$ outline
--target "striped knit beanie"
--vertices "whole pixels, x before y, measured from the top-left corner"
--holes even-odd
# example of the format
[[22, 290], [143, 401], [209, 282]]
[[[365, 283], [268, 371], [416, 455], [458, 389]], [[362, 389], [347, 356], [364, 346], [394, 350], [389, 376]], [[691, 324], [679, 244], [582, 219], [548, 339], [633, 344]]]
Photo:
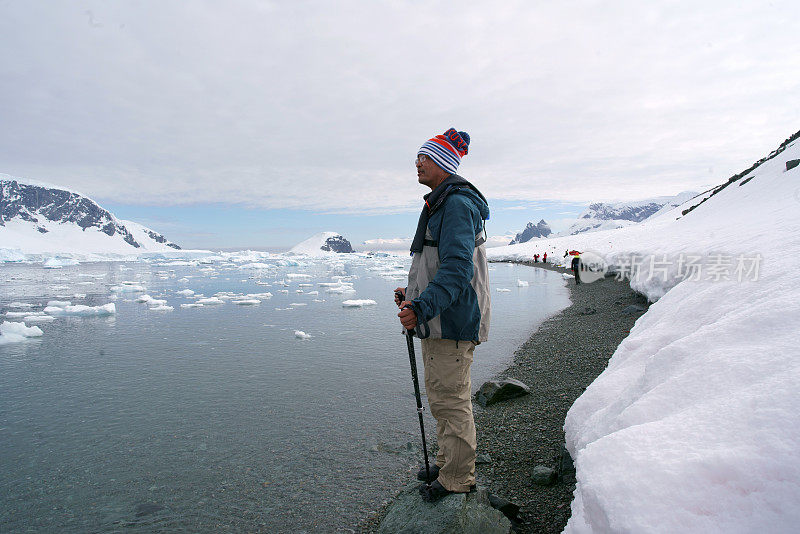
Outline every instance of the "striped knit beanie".
[[442, 135], [438, 135], [425, 142], [419, 150], [418, 155], [423, 154], [432, 158], [435, 163], [444, 170], [452, 174], [455, 174], [460, 163], [462, 157], [468, 153], [470, 138], [466, 132], [460, 131], [450, 128]]

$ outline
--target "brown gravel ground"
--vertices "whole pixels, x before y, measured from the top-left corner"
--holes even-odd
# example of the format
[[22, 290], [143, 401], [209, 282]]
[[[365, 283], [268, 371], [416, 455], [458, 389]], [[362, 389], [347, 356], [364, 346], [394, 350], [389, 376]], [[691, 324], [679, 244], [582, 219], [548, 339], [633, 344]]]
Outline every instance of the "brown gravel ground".
[[[484, 408], [475, 403], [474, 408], [478, 440], [478, 454], [489, 454], [492, 460], [489, 465], [478, 465], [476, 469], [477, 483], [488, 488], [490, 492], [519, 505], [521, 509], [515, 531], [521, 533], [557, 533], [562, 531], [570, 516], [570, 506], [575, 486], [568, 479], [546, 487], [534, 485], [530, 479], [535, 466], [540, 464], [557, 469], [564, 441], [563, 425], [569, 407], [605, 368], [609, 359], [642, 312], [631, 314], [622, 311], [631, 303], [647, 308], [647, 299], [631, 290], [629, 284], [608, 277], [592, 283], [576, 285], [572, 279], [567, 282], [570, 292], [571, 305], [543, 323], [515, 353], [512, 365], [496, 377], [519, 379], [530, 387], [532, 394]], [[357, 531], [364, 533], [374, 532], [387, 507], [383, 507], [358, 526]], [[539, 262], [526, 264], [559, 272], [568, 272], [552, 265]]]

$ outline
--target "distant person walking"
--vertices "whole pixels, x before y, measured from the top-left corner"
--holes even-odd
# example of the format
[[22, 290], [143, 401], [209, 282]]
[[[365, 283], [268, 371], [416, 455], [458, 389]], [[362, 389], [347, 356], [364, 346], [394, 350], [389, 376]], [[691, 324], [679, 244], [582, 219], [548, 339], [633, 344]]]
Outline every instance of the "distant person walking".
[[538, 262], [539, 254], [534, 254], [534, 262]]
[[580, 284], [580, 271], [582, 266], [579, 255], [575, 255], [572, 260], [571, 265], [572, 270], [574, 274], [576, 285]]
[[[411, 247], [413, 258], [408, 277], [408, 287], [395, 289], [402, 297], [395, 300], [401, 310], [397, 315], [405, 329], [414, 331], [421, 341], [426, 391], [431, 412], [437, 422], [438, 453], [431, 471], [434, 480], [430, 486], [420, 485], [423, 500], [434, 502], [448, 494], [469, 492], [475, 485], [476, 434], [472, 409], [470, 371], [475, 347], [489, 338], [490, 295], [483, 223], [489, 216], [488, 203], [476, 187], [456, 173], [462, 157], [468, 153], [470, 137], [452, 128], [424, 143], [417, 153], [416, 163], [418, 182], [432, 189], [423, 197], [425, 202]], [[427, 479], [424, 466], [417, 475], [420, 480]]]
[[545, 252], [543, 256], [543, 263], [547, 263], [547, 253]]

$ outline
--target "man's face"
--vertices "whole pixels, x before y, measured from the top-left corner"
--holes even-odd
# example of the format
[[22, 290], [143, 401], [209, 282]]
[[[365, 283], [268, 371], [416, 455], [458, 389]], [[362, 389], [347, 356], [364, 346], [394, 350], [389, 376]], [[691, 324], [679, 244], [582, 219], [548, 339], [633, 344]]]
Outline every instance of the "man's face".
[[435, 189], [449, 174], [440, 167], [429, 157], [423, 154], [419, 154], [415, 162], [418, 176], [418, 182], [431, 188], [431, 189]]

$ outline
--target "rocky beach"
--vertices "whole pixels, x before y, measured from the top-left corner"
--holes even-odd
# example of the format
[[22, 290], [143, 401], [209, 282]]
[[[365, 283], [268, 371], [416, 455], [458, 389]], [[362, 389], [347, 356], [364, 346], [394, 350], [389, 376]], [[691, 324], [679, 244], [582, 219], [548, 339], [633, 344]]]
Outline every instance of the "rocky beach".
[[[529, 394], [485, 407], [475, 402], [474, 408], [478, 437], [477, 483], [492, 493], [520, 507], [513, 531], [523, 533], [561, 533], [569, 518], [575, 476], [569, 472], [570, 460], [564, 454], [564, 420], [571, 405], [603, 370], [619, 344], [627, 335], [638, 317], [646, 311], [648, 304], [645, 298], [632, 290], [627, 282], [608, 276], [593, 283], [576, 285], [572, 278], [566, 281], [570, 291], [571, 305], [543, 323], [515, 353], [512, 365], [496, 376], [496, 380], [517, 379], [530, 388]], [[376, 532], [388, 504], [358, 527], [360, 532]], [[526, 265], [560, 272], [570, 272], [555, 265], [531, 262]]]

